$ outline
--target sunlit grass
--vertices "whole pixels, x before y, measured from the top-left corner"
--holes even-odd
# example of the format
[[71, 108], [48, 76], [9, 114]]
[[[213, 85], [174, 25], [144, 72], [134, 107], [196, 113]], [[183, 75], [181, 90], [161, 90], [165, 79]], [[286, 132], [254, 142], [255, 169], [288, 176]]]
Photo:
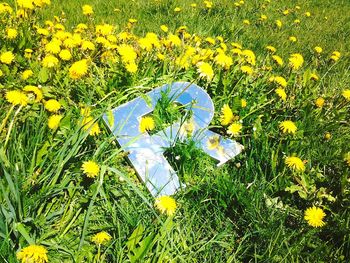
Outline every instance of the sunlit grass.
[[[6, 56], [0, 64], [0, 173], [0, 261], [17, 263], [16, 254], [33, 243], [45, 247], [50, 262], [308, 262], [347, 262], [350, 257], [349, 167], [346, 154], [350, 151], [349, 99], [342, 93], [350, 87], [349, 55], [350, 45], [350, 2], [345, 0], [334, 1], [318, 0], [296, 3], [292, 1], [213, 1], [211, 9], [205, 1], [155, 1], [84, 1], [52, 0], [51, 5], [35, 11], [28, 20], [0, 15], [0, 55], [11, 50], [15, 56], [10, 64]], [[174, 196], [177, 206], [174, 216], [163, 214], [154, 207], [154, 200], [127, 160], [127, 154], [104, 125], [101, 117], [106, 112], [157, 87], [173, 81], [191, 81], [204, 88], [212, 98], [216, 111], [210, 129], [223, 136], [235, 139], [244, 146], [244, 152], [219, 168], [209, 156], [197, 149], [195, 141], [177, 142], [164, 153], [185, 186]], [[65, 31], [73, 33], [79, 23], [87, 24], [87, 32], [82, 34], [83, 39], [92, 41], [97, 49], [92, 51], [83, 50], [80, 44], [70, 49], [73, 59], [66, 61], [58, 56], [60, 65], [50, 69], [41, 62], [49, 52], [44, 47], [58, 29], [50, 31], [48, 37], [37, 35], [37, 27], [44, 27], [47, 20], [64, 25]], [[154, 133], [185, 117], [182, 108], [163, 98], [152, 113], [156, 126]], [[326, 213], [321, 227], [312, 227], [304, 217], [305, 210], [315, 205]], [[104, 37], [113, 36], [109, 47], [97, 42], [96, 25], [104, 23], [115, 25], [113, 31]], [[139, 40], [154, 31], [160, 44], [149, 49], [142, 48]], [[100, 171], [89, 178], [81, 165], [90, 159], [97, 163]], [[299, 70], [293, 70], [289, 64], [290, 55], [300, 52], [304, 61]], [[234, 117], [225, 124], [221, 122], [221, 109], [227, 103]], [[217, 62], [220, 51], [232, 58], [232, 64], [226, 69]], [[36, 102], [37, 95], [22, 90], [27, 85], [33, 85], [42, 91], [43, 98]], [[50, 113], [44, 105], [48, 99], [56, 99], [62, 106]], [[55, 129], [48, 127], [48, 118], [54, 114], [60, 114], [62, 118]], [[25, 103], [9, 97], [7, 91], [23, 91]], [[240, 123], [243, 129], [232, 137], [227, 131], [232, 123]], [[88, 17], [81, 14], [84, 3], [93, 6], [94, 15]], [[200, 72], [200, 62], [209, 63], [214, 75]], [[8, 28], [17, 28], [19, 35], [13, 40], [5, 37]], [[75, 76], [70, 70], [73, 63], [87, 58], [86, 66], [75, 68]], [[286, 157], [299, 157], [298, 167], [285, 164]], [[291, 121], [295, 126], [288, 132], [280, 128], [282, 121]], [[99, 245], [94, 237], [101, 232], [108, 233], [109, 237]], [[179, 35], [179, 45], [169, 44], [170, 34]], [[123, 57], [120, 47], [127, 43], [132, 51]], [[285, 64], [278, 66], [272, 59], [273, 54], [280, 56]], [[33, 76], [23, 80], [22, 72], [27, 69], [33, 70]], [[24, 48], [33, 48], [32, 58], [25, 57]], [[335, 50], [341, 53], [339, 60], [334, 61], [330, 58]], [[284, 89], [286, 99], [276, 93], [277, 88]], [[123, 40], [120, 32], [128, 32], [131, 39]], [[276, 76], [284, 77], [285, 83], [273, 81]], [[269, 44], [277, 49], [274, 54], [266, 49]], [[321, 55], [315, 52], [315, 46], [323, 47]], [[318, 98], [324, 99], [322, 106], [315, 103]], [[137, 65], [136, 73], [126, 66]], [[160, 25], [167, 25], [169, 32], [162, 30]], [[283, 24], [279, 29], [276, 24], [277, 18]], [[251, 69], [242, 72], [242, 65]], [[293, 35], [297, 42], [288, 40]], [[8, 1], [14, 9], [14, 1]]]

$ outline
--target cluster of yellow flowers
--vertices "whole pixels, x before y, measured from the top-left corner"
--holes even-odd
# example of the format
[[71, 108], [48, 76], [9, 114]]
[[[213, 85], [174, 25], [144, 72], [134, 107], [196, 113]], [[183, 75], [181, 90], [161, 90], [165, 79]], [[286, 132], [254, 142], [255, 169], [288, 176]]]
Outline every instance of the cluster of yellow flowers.
[[82, 121], [81, 125], [83, 129], [84, 130], [89, 132], [89, 135], [94, 136], [99, 135], [101, 131], [99, 125], [94, 119], [91, 115], [91, 110], [89, 107], [85, 107], [81, 109], [81, 114], [83, 118]]
[[221, 112], [220, 120], [222, 125], [225, 126], [229, 125], [227, 131], [228, 134], [233, 136], [237, 136], [240, 134], [243, 127], [241, 123], [237, 120], [239, 120], [239, 116], [235, 116], [232, 111], [230, 107], [226, 104], [222, 107]]
[[[152, 57], [159, 61], [169, 60], [182, 69], [189, 69], [192, 65], [196, 67], [200, 77], [211, 81], [215, 75], [213, 64], [226, 71], [234, 65], [238, 65], [242, 73], [252, 76], [257, 70], [256, 65], [256, 57], [253, 51], [243, 49], [241, 44], [231, 42], [232, 50], [221, 35], [216, 39], [208, 37], [203, 39], [197, 35], [192, 35], [187, 31], [187, 27], [183, 26], [177, 29], [176, 34], [170, 33], [166, 36], [160, 37], [154, 33], [150, 32], [143, 37], [137, 37], [130, 31], [138, 21], [130, 18], [126, 29], [116, 34], [114, 26], [108, 24], [96, 25], [94, 35], [91, 35], [87, 24], [78, 24], [73, 32], [67, 32], [58, 17], [55, 21], [45, 21], [45, 27], [36, 26], [32, 28], [41, 40], [40, 45], [34, 49], [27, 49], [23, 52], [26, 58], [41, 57], [42, 67], [60, 69], [73, 59], [79, 59], [69, 66], [69, 77], [76, 80], [88, 75], [89, 65], [96, 63], [116, 63], [121, 61], [126, 71], [134, 75], [139, 69], [139, 62], [145, 57]], [[297, 70], [301, 68], [304, 62], [303, 56], [297, 53], [290, 55], [289, 64], [292, 69]], [[18, 5], [26, 9], [33, 9], [35, 5], [40, 7], [44, 3], [49, 5], [49, 1], [19, 1]], [[0, 54], [0, 62], [9, 65], [15, 61], [15, 56], [10, 50]], [[83, 14], [89, 16], [93, 15], [93, 7], [85, 4], [82, 8]], [[7, 28], [7, 38], [13, 39], [17, 36], [17, 28]], [[273, 55], [272, 60], [279, 66], [283, 66], [283, 59], [277, 55]], [[334, 60], [340, 59], [340, 53], [335, 50], [330, 58]], [[91, 56], [97, 46], [99, 50], [99, 56], [94, 56], [94, 61]], [[214, 3], [209, 1], [204, 1], [205, 6], [210, 9]], [[281, 90], [276, 90], [283, 100], [286, 97]], [[161, 29], [165, 34], [168, 30], [168, 26], [162, 25]], [[269, 45], [268, 50], [273, 53], [277, 50]], [[205, 43], [215, 47], [215, 49], [205, 47]], [[261, 15], [263, 20], [267, 19], [265, 15]], [[23, 72], [24, 78], [29, 76]], [[282, 24], [278, 19], [277, 25]], [[320, 53], [320, 46], [316, 51]], [[4, 9], [9, 7], [3, 4]], [[218, 40], [219, 45], [215, 45]]]
[[[137, 23], [136, 19], [129, 19], [127, 25], [118, 32], [116, 27], [107, 23], [94, 25], [91, 18], [94, 14], [93, 6], [82, 5], [82, 12], [88, 22], [77, 24], [72, 31], [66, 30], [63, 21], [59, 16], [42, 24], [22, 23], [26, 21], [34, 9], [43, 7], [50, 4], [50, 0], [17, 0], [17, 13], [6, 3], [0, 3], [0, 14], [5, 17], [0, 39], [5, 43], [0, 52], [0, 63], [10, 69], [17, 68], [12, 73], [0, 71], [0, 78], [9, 77], [14, 73], [23, 85], [15, 88], [6, 87], [5, 99], [11, 106], [20, 108], [41, 105], [48, 114], [48, 127], [53, 131], [57, 130], [65, 116], [65, 102], [57, 96], [47, 93], [41, 86], [33, 84], [41, 72], [45, 72], [50, 80], [62, 77], [71, 85], [87, 82], [91, 84], [96, 72], [102, 73], [120, 72], [126, 76], [135, 76], [149, 63], [158, 66], [165, 65], [175, 72], [182, 71], [193, 72], [192, 78], [197, 78], [204, 83], [213, 83], [222, 75], [236, 74], [248, 81], [263, 78], [266, 84], [273, 87], [272, 94], [285, 104], [293, 94], [287, 93], [288, 89], [292, 84], [288, 77], [280, 72], [284, 67], [289, 69], [290, 74], [299, 74], [307, 64], [302, 53], [294, 53], [286, 57], [278, 55], [276, 47], [270, 45], [266, 46], [266, 61], [261, 61], [251, 49], [244, 48], [241, 43], [233, 42], [221, 36], [209, 37], [192, 34], [185, 25], [171, 31], [167, 25], [161, 25], [159, 34], [148, 32], [143, 36], [134, 35], [133, 30]], [[231, 104], [227, 103], [222, 106], [220, 114], [220, 122], [229, 136], [239, 138], [244, 129], [242, 120]], [[16, 255], [21, 262], [38, 262], [43, 263], [48, 261], [45, 247], [32, 245], [22, 250]], [[91, 113], [91, 109], [84, 106], [81, 110], [81, 119], [78, 123], [81, 128], [92, 136], [101, 134], [100, 126]], [[175, 199], [168, 196], [156, 197], [155, 206], [163, 215], [174, 216], [177, 206]], [[323, 226], [325, 214], [321, 208], [312, 207], [305, 211], [305, 218], [311, 226], [318, 227]], [[305, 161], [296, 156], [287, 156], [284, 161], [285, 165], [295, 173], [302, 173], [306, 170]], [[100, 173], [100, 165], [96, 161], [88, 160], [81, 165], [82, 172], [89, 178], [95, 179]], [[286, 137], [295, 135], [299, 129], [292, 120], [287, 119], [279, 123], [277, 128]], [[25, 24], [26, 28], [37, 41], [17, 48], [13, 48], [22, 31], [21, 24]], [[139, 129], [141, 133], [155, 130], [155, 121], [151, 116], [140, 118]], [[93, 236], [92, 240], [97, 246], [110, 242], [111, 236], [106, 232], [100, 232]], [[336, 50], [326, 55], [328, 61], [337, 62], [341, 57], [341, 53]], [[314, 60], [320, 60], [325, 52], [321, 46], [314, 46]], [[209, 149], [219, 149], [219, 137], [212, 137], [208, 142]], [[313, 101], [319, 111], [328, 104], [322, 96]], [[277, 19], [273, 21], [274, 30], [281, 30], [285, 25], [284, 19]], [[260, 13], [256, 21], [260, 24], [268, 24], [269, 16]], [[284, 17], [301, 9], [298, 5], [293, 9], [281, 10]], [[343, 89], [341, 95], [346, 101], [350, 101], [350, 89]], [[212, 1], [203, 1], [203, 5], [209, 13], [214, 6]], [[285, 40], [292, 44], [301, 40], [294, 36], [290, 36]], [[320, 80], [315, 70], [308, 77], [314, 81]], [[245, 2], [241, 0], [233, 3], [238, 8], [244, 7]], [[241, 109], [247, 108], [247, 101], [241, 98]], [[186, 123], [186, 132], [193, 130], [193, 124]], [[244, 18], [243, 25], [250, 26], [253, 22]], [[184, 9], [176, 6], [173, 11], [178, 14]], [[343, 159], [350, 166], [350, 153]], [[304, 12], [305, 20], [313, 15], [309, 12]], [[297, 26], [302, 22], [297, 18], [293, 23]], [[192, 3], [190, 8], [196, 8], [198, 4]], [[326, 138], [330, 139], [332, 135], [328, 134]]]
[[[212, 9], [213, 7], [213, 3], [214, 2], [205, 0], [201, 3], [203, 4], [203, 8], [207, 9], [208, 10]], [[175, 7], [174, 10], [175, 13], [178, 13], [182, 11], [182, 8], [180, 7]], [[192, 8], [196, 8], [199, 6], [195, 3], [191, 3], [190, 6]], [[240, 1], [243, 2], [245, 1]]]

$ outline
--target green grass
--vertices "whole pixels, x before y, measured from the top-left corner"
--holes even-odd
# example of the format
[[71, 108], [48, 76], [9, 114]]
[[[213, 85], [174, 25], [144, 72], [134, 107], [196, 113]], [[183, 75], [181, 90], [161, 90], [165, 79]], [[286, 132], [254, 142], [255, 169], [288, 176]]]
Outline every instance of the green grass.
[[[52, 4], [37, 12], [34, 19], [29, 23], [3, 19], [4, 23], [0, 25], [0, 53], [10, 49], [16, 54], [16, 62], [8, 66], [0, 62], [0, 68], [4, 74], [0, 79], [0, 126], [8, 112], [9, 117], [0, 133], [0, 262], [17, 262], [16, 253], [30, 244], [41, 244], [47, 248], [50, 262], [346, 262], [350, 260], [350, 170], [343, 157], [350, 150], [350, 104], [341, 95], [342, 90], [350, 88], [349, 40], [350, 30], [350, 2], [346, 0], [313, 0], [297, 3], [292, 0], [248, 1], [240, 8], [236, 8], [233, 1], [215, 1], [211, 10], [205, 9], [202, 1], [104, 1], [100, 0], [84, 1], [52, 0]], [[175, 217], [162, 216], [154, 207], [154, 201], [127, 160], [127, 155], [102, 123], [101, 115], [109, 110], [166, 83], [179, 80], [192, 81], [205, 88], [212, 98], [216, 109], [215, 117], [211, 124], [215, 132], [227, 136], [226, 129], [219, 123], [220, 108], [228, 103], [235, 114], [240, 116], [243, 126], [242, 134], [236, 138], [246, 149], [234, 159], [220, 167], [209, 156], [197, 149], [191, 140], [186, 144], [179, 142], [166, 151], [167, 158], [187, 186], [174, 196], [178, 206]], [[78, 23], [86, 23], [90, 26], [105, 22], [116, 26], [116, 33], [127, 30], [128, 19], [133, 18], [139, 20], [130, 31], [140, 38], [148, 32], [154, 32], [161, 37], [168, 36], [159, 28], [164, 23], [173, 34], [181, 26], [186, 25], [189, 33], [202, 37], [202, 46], [214, 50], [219, 47], [218, 40], [214, 47], [204, 42], [204, 38], [222, 36], [230, 50], [230, 42], [238, 42], [246, 49], [252, 49], [258, 58], [254, 76], [250, 77], [240, 73], [240, 64], [236, 61], [228, 72], [213, 64], [215, 76], [211, 82], [198, 77], [195, 64], [183, 70], [173, 62], [183, 53], [183, 47], [166, 50], [167, 59], [163, 62], [158, 61], [153, 51], [146, 53], [138, 48], [138, 70], [136, 74], [127, 73], [118, 57], [118, 63], [102, 63], [99, 59], [102, 51], [91, 52], [93, 63], [86, 78], [75, 82], [68, 77], [69, 62], [63, 62], [58, 70], [44, 69], [38, 60], [23, 59], [23, 48], [32, 47], [36, 56], [41, 59], [44, 54], [38, 35], [27, 33], [56, 15], [60, 16], [67, 31], [72, 32]], [[19, 109], [17, 105], [12, 112], [5, 96], [6, 91], [20, 88], [29, 84], [42, 87], [45, 99], [54, 98], [61, 102], [63, 118], [59, 128], [53, 131], [46, 126], [50, 115], [40, 102]], [[158, 129], [182, 117], [184, 113], [169, 101], [162, 99], [153, 114]], [[82, 105], [91, 105], [93, 117], [100, 123], [101, 135], [91, 136], [81, 128], [82, 117], [80, 111]], [[314, 205], [322, 208], [326, 214], [326, 225], [320, 228], [312, 228], [304, 219], [304, 210]], [[288, 82], [286, 102], [281, 101], [274, 93], [275, 87], [267, 80], [273, 75], [283, 75]], [[94, 179], [85, 178], [81, 170], [82, 161], [95, 160], [102, 167], [99, 176]], [[307, 161], [305, 173], [293, 173], [284, 163], [284, 157], [293, 155]], [[305, 60], [302, 70], [293, 73], [288, 66], [288, 56], [293, 53], [301, 53]], [[292, 119], [299, 129], [295, 135], [281, 134], [278, 127], [280, 121]], [[271, 55], [264, 49], [268, 45], [274, 46], [285, 62], [285, 67], [275, 67], [271, 61]], [[113, 238], [99, 249], [91, 240], [92, 235], [105, 230]], [[6, 26], [17, 26], [21, 36], [12, 43], [3, 37]], [[83, 3], [94, 7], [94, 15], [91, 20], [80, 14]], [[20, 72], [28, 68], [34, 69], [34, 77], [26, 81], [20, 79]], [[342, 55], [337, 63], [329, 62], [330, 54], [337, 49]], [[315, 108], [314, 101], [321, 96], [327, 101], [322, 109]], [[284, 16], [281, 11], [294, 8], [299, 3], [301, 10]], [[309, 74], [316, 69], [320, 81], [309, 81]], [[313, 48], [320, 45], [325, 51], [316, 59]], [[85, 54], [77, 50], [73, 52], [74, 61], [84, 58]], [[284, 25], [278, 30], [273, 22], [279, 18]], [[262, 23], [258, 21], [261, 14], [268, 15], [268, 20]], [[287, 40], [289, 36], [296, 36], [298, 40], [295, 44]], [[247, 99], [247, 107], [241, 108], [241, 98]], [[329, 141], [323, 138], [327, 131], [333, 136]], [[300, 27], [292, 24], [295, 19], [301, 19]], [[295, 192], [286, 191], [287, 187], [297, 187]], [[252, 25], [243, 25], [243, 19], [248, 19]], [[179, 7], [183, 10], [176, 15], [173, 9]], [[302, 15], [309, 10], [312, 15], [308, 18]], [[273, 66], [272, 71], [264, 70], [264, 66]], [[197, 3], [197, 8], [189, 7], [192, 2]], [[85, 38], [94, 37], [90, 33]]]

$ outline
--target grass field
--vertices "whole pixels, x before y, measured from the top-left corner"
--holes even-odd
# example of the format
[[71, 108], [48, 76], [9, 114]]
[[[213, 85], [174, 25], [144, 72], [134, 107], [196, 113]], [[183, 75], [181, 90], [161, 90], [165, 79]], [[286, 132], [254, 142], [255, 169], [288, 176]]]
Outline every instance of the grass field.
[[[350, 0], [324, 0], [294, 1], [290, 0], [218, 1], [155, 0], [151, 1], [58, 0], [34, 0], [0, 2], [0, 262], [44, 263], [49, 262], [325, 262], [350, 262]], [[219, 168], [213, 159], [196, 148], [190, 135], [186, 143], [179, 142], [166, 151], [168, 160], [186, 186], [171, 197], [177, 203], [175, 212], [165, 203], [165, 213], [138, 178], [123, 149], [117, 146], [114, 137], [103, 124], [102, 114], [155, 88], [176, 81], [189, 81], [203, 87], [212, 98], [216, 111], [210, 129], [223, 136], [235, 140], [244, 146], [244, 152]], [[181, 109], [170, 102], [164, 102], [151, 114], [157, 131], [164, 129], [181, 116]]]

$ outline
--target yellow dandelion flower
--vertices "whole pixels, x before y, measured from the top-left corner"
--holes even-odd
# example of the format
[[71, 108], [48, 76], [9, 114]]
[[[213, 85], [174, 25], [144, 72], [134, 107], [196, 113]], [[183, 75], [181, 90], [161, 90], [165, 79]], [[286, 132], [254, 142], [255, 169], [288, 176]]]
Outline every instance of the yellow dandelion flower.
[[243, 24], [246, 25], [250, 25], [250, 21], [246, 19], [244, 21], [243, 19]]
[[232, 66], [233, 62], [232, 58], [226, 55], [222, 52], [221, 52], [215, 57], [214, 61], [215, 59], [216, 64], [217, 64], [226, 69], [227, 70]]
[[174, 12], [180, 12], [181, 10], [181, 8], [177, 7], [175, 7], [174, 10]]
[[29, 92], [34, 94], [35, 98], [35, 102], [40, 102], [43, 98], [43, 94], [41, 89], [35, 86], [28, 85], [23, 88], [23, 89], [25, 92]]
[[48, 127], [53, 130], [58, 128], [61, 120], [63, 117], [63, 115], [53, 114], [55, 115], [50, 116], [48, 120]]
[[176, 208], [177, 207], [175, 199], [169, 196], [161, 196], [156, 198], [155, 203], [156, 208], [163, 214], [170, 216], [174, 215]]
[[281, 57], [277, 55], [273, 55], [272, 58], [272, 59], [277, 65], [282, 66], [283, 66], [284, 63], [282, 58]]
[[213, 5], [214, 4], [210, 1], [203, 1], [204, 5], [205, 3], [206, 8], [211, 9]]
[[304, 214], [304, 218], [310, 226], [315, 227], [321, 227], [325, 225], [325, 223], [323, 220], [326, 215], [324, 211], [320, 208], [314, 206], [305, 210]]
[[60, 45], [60, 41], [51, 41], [45, 45], [45, 51], [48, 53], [54, 54], [58, 54], [59, 53], [61, 49]]
[[238, 43], [234, 42], [233, 42], [230, 44], [234, 47], [232, 48], [242, 49], [242, 45]]
[[294, 42], [298, 41], [296, 40], [298, 39], [294, 36], [290, 36], [289, 39], [289, 41]]
[[173, 34], [169, 34], [168, 36], [168, 40], [171, 45], [176, 46], [181, 46], [182, 42], [181, 40], [178, 36]]
[[205, 41], [210, 44], [213, 45], [215, 45], [216, 42], [214, 38], [210, 37], [206, 37], [208, 38], [205, 38]]
[[[65, 29], [64, 25], [60, 24], [62, 23], [56, 23], [58, 24], [54, 24], [56, 25], [54, 26], [56, 30], [60, 30], [64, 31]], [[56, 16], [56, 21], [59, 21], [61, 19], [57, 17]]]
[[220, 117], [221, 125], [225, 125], [224, 126], [228, 125], [235, 120], [235, 117], [230, 107], [226, 104], [225, 103], [221, 109], [221, 113]]
[[238, 48], [235, 48], [231, 49], [232, 54], [237, 55], [241, 55], [242, 54], [242, 50]]
[[[332, 136], [331, 133], [327, 132], [326, 132], [324, 136], [325, 141], [326, 140], [330, 140]], [[349, 165], [350, 165], [350, 164], [349, 163]]]
[[342, 96], [348, 101], [350, 101], [350, 89], [345, 89], [344, 91], [343, 89]]
[[289, 59], [289, 63], [290, 67], [294, 70], [297, 70], [302, 67], [303, 63], [304, 63], [304, 59], [302, 55], [298, 53], [294, 53], [296, 54], [292, 54]]
[[286, 157], [285, 162], [286, 165], [293, 170], [302, 172], [303, 171], [305, 170], [305, 166], [303, 162], [299, 157], [292, 156], [290, 157]]
[[107, 36], [111, 34], [112, 34], [113, 30], [114, 30], [114, 26], [109, 24], [105, 24], [101, 25], [96, 25], [96, 34], [101, 34], [99, 35]]
[[266, 15], [262, 14], [260, 17], [260, 20], [263, 21], [267, 20], [268, 17]]
[[[243, 49], [242, 54], [244, 57], [246, 62], [251, 65], [254, 66], [256, 63], [256, 57], [255, 53], [251, 50], [244, 50]], [[232, 42], [231, 45], [233, 44]]]
[[18, 19], [19, 18], [28, 18], [28, 12], [24, 9], [18, 9], [16, 13]]
[[338, 51], [334, 51], [333, 50], [332, 55], [339, 57], [341, 56], [341, 53]]
[[287, 86], [287, 82], [285, 78], [280, 76], [273, 76], [269, 78], [269, 82], [272, 82], [284, 88]]
[[325, 102], [324, 98], [320, 97], [315, 100], [315, 104], [318, 108], [322, 108]]
[[286, 100], [287, 96], [287, 95], [284, 89], [282, 88], [277, 88], [276, 90], [275, 88], [275, 93], [284, 101]]
[[323, 51], [323, 49], [321, 47], [317, 46], [315, 47], [314, 48], [314, 49], [317, 54], [321, 54]]
[[32, 49], [26, 49], [24, 50], [25, 54], [24, 52], [24, 57], [30, 59], [32, 55], [33, 51]]
[[100, 232], [94, 235], [91, 240], [93, 242], [97, 245], [103, 245], [111, 240], [111, 237], [107, 232], [103, 231], [101, 232]]
[[144, 132], [153, 130], [155, 127], [155, 123], [153, 118], [148, 116], [144, 117], [142, 117], [140, 121], [139, 127], [139, 131], [142, 133], [144, 133]]
[[33, 0], [17, 0], [17, 3], [18, 7], [25, 9], [29, 9], [33, 10], [34, 9]]
[[6, 51], [8, 52], [1, 53], [0, 58], [1, 63], [3, 63], [9, 65], [13, 62], [15, 58], [14, 54], [10, 51]]
[[330, 57], [331, 60], [335, 62], [339, 60], [341, 58], [333, 55]]
[[222, 50], [224, 52], [226, 52], [228, 48], [226, 43], [224, 43], [224, 39], [220, 36], [217, 37], [217, 38], [220, 42], [220, 48], [216, 50], [218, 51], [218, 52]]
[[311, 13], [310, 12], [306, 12], [304, 13], [306, 17], [310, 17], [311, 15]]
[[26, 94], [20, 91], [14, 90], [12, 91], [10, 91], [6, 92], [6, 96], [5, 96], [7, 101], [13, 105], [18, 105], [25, 106], [27, 105], [29, 100]]
[[59, 62], [59, 61], [55, 56], [51, 55], [48, 55], [44, 57], [42, 61], [43, 66], [47, 68], [52, 68], [57, 66]]
[[44, 263], [48, 262], [48, 259], [47, 252], [46, 248], [40, 245], [30, 245], [22, 249], [18, 252], [16, 256], [18, 260], [22, 263], [26, 263], [30, 262], [35, 263]]
[[245, 99], [241, 99], [241, 107], [244, 108], [247, 106], [247, 101]]
[[84, 118], [82, 122], [82, 126], [85, 131], [89, 130], [89, 135], [94, 136], [100, 134], [101, 131], [99, 126], [97, 122], [94, 123], [94, 119], [90, 116], [84, 116]]
[[88, 5], [83, 5], [82, 8], [83, 14], [87, 16], [89, 16], [93, 14], [94, 13], [93, 10], [92, 6]]
[[248, 75], [252, 75], [253, 73], [253, 68], [249, 66], [245, 65], [241, 66], [240, 70], [244, 73]]
[[79, 61], [73, 63], [69, 69], [69, 76], [73, 79], [79, 79], [86, 75], [88, 71], [88, 63], [87, 59], [83, 59]]
[[280, 20], [276, 20], [275, 23], [278, 28], [281, 28], [282, 26], [282, 21]]
[[48, 30], [44, 28], [37, 28], [37, 33], [40, 35], [44, 36], [48, 36], [50, 34], [49, 30]]
[[161, 25], [160, 27], [163, 32], [168, 32], [168, 27], [165, 25]]
[[118, 46], [117, 50], [121, 57], [123, 63], [134, 62], [136, 60], [137, 56], [137, 54], [132, 46], [124, 44], [123, 44], [119, 46]]
[[128, 72], [132, 73], [136, 73], [138, 69], [138, 67], [136, 63], [127, 63], [125, 67]]
[[59, 56], [62, 60], [67, 61], [69, 61], [72, 57], [71, 52], [67, 49], [63, 49], [59, 54]]
[[56, 112], [61, 108], [61, 104], [56, 100], [55, 99], [51, 99], [47, 101], [44, 104], [45, 109], [49, 111], [50, 112]]
[[297, 130], [297, 127], [293, 121], [287, 120], [282, 122], [279, 125], [280, 130], [284, 133], [288, 133], [295, 134]]
[[82, 107], [80, 110], [81, 115], [85, 117], [89, 117], [91, 113], [91, 108], [87, 106], [86, 107]]
[[35, 0], [33, 1], [35, 5], [39, 7], [43, 7], [45, 5], [49, 5], [51, 4], [51, 0]]
[[157, 53], [157, 58], [162, 61], [164, 61], [166, 57], [165, 56], [165, 55], [161, 53]]
[[83, 41], [81, 45], [82, 50], [87, 51], [85, 50], [89, 50], [91, 51], [95, 50], [95, 45], [90, 41]]
[[88, 29], [88, 26], [87, 25], [83, 23], [79, 23], [76, 27], [76, 30], [80, 31], [78, 32], [82, 32], [87, 29]]
[[276, 48], [270, 45], [268, 45], [267, 47], [266, 45], [266, 50], [267, 50], [272, 53], [275, 53], [276, 52]]
[[33, 71], [31, 70], [26, 70], [22, 72], [22, 78], [23, 80], [27, 80], [29, 78], [33, 75]]
[[233, 136], [237, 136], [241, 133], [242, 127], [243, 127], [241, 123], [237, 122], [234, 123], [233, 123], [228, 127], [227, 132], [227, 133]]
[[89, 160], [82, 163], [81, 169], [87, 177], [91, 178], [95, 178], [98, 174], [100, 169], [99, 165], [94, 161]]
[[316, 81], [320, 80], [319, 79], [319, 76], [315, 73], [311, 73], [310, 75], [310, 79]]
[[75, 34], [76, 38], [77, 39], [74, 39], [71, 37], [68, 38], [63, 41], [63, 46], [70, 49], [75, 47], [80, 44], [81, 40], [81, 37], [80, 40], [77, 34]]
[[0, 3], [0, 14], [9, 13], [10, 15], [13, 11], [13, 9], [6, 3]]
[[205, 62], [199, 62], [197, 65], [197, 71], [199, 72], [200, 76], [200, 77], [207, 78], [208, 81], [211, 81], [214, 76], [214, 72], [211, 65], [209, 63]]
[[339, 60], [341, 56], [341, 53], [338, 51], [334, 51], [331, 56], [330, 59], [334, 61], [335, 62]]
[[6, 37], [9, 39], [14, 39], [16, 38], [18, 34], [17, 30], [12, 28], [8, 28], [6, 31]]

